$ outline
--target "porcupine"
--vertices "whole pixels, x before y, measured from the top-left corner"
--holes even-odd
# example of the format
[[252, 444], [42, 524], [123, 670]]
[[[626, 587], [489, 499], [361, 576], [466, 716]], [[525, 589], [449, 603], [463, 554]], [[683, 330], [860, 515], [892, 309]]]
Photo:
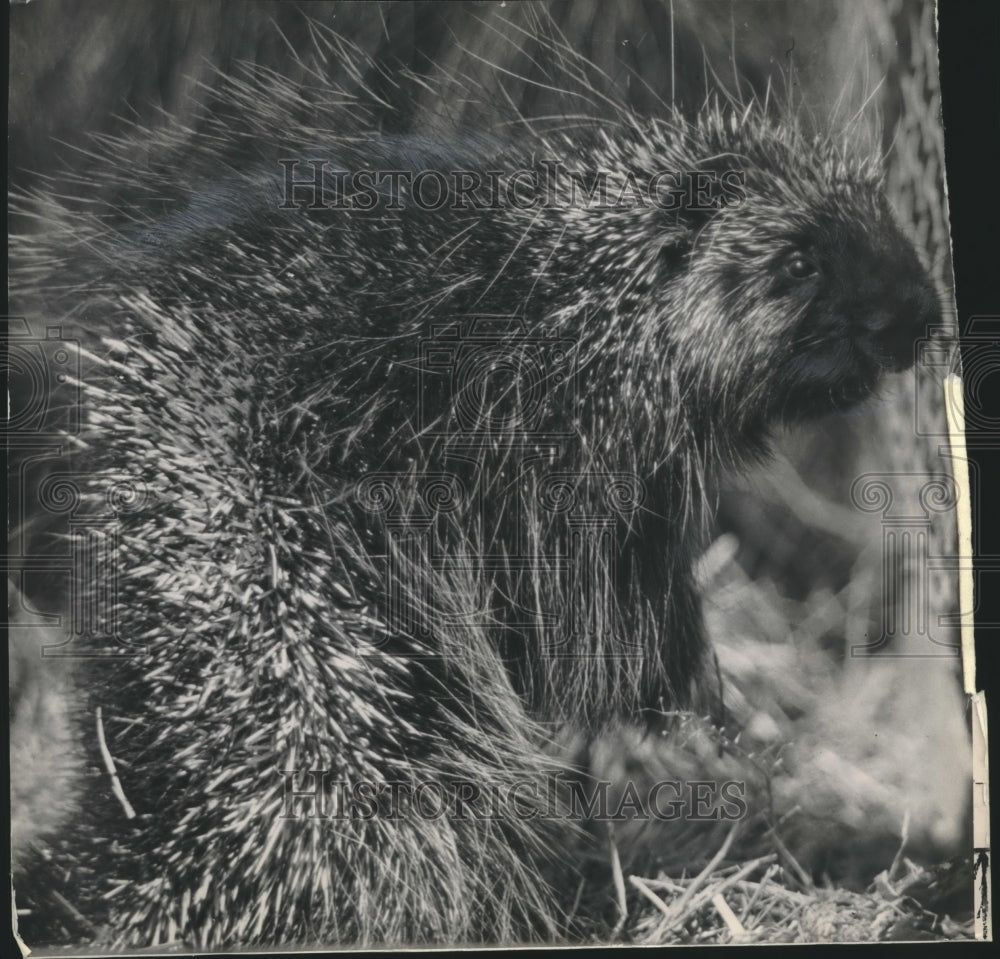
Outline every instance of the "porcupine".
[[[86, 881], [105, 894], [112, 938], [142, 945], [178, 937], [200, 944], [308, 939], [357, 943], [527, 939], [564, 934], [561, 895], [542, 878], [568, 826], [519, 807], [497, 820], [460, 815], [284, 818], [289, 787], [309, 793], [311, 769], [348, 783], [541, 784], [556, 767], [543, 745], [565, 723], [593, 731], [621, 718], [655, 724], [661, 712], [703, 703], [706, 646], [692, 573], [713, 476], [766, 452], [768, 433], [783, 422], [847, 407], [871, 395], [884, 371], [903, 369], [936, 308], [932, 287], [881, 198], [878, 164], [826, 139], [811, 139], [760, 104], [645, 120], [625, 112], [617, 121], [454, 138], [372, 134], [342, 96], [267, 79], [226, 87], [226, 104], [204, 138], [176, 129], [152, 141], [153, 169], [87, 173], [125, 208], [124, 216], [67, 215], [64, 222], [89, 251], [67, 262], [64, 234], [27, 247], [25, 281], [85, 330], [86, 362], [80, 517], [116, 520], [117, 634], [86, 639], [108, 658], [82, 667], [80, 724], [100, 706], [125, 793], [140, 815], [108, 839], [106, 821], [121, 815], [102, 774], [90, 778], [76, 862], [97, 857], [109, 874]], [[445, 174], [448, 203], [416, 202], [404, 185], [398, 206], [377, 190], [373, 207], [312, 204], [309, 186], [285, 189], [327, 160], [325, 187], [334, 198], [344, 171], [430, 171]], [[481, 203], [490, 171], [536, 173]], [[480, 174], [480, 187], [456, 197], [455, 170]], [[611, 203], [584, 195], [603, 170]], [[155, 217], [134, 197], [173, 198]]]

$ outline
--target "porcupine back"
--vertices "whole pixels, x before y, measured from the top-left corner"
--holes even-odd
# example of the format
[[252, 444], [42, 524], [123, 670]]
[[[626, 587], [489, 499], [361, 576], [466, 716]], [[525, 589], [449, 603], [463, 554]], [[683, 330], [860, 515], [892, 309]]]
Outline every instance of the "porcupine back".
[[[539, 747], [566, 720], [588, 727], [695, 703], [706, 650], [691, 571], [713, 472], [762, 452], [771, 424], [863, 399], [883, 370], [906, 366], [909, 346], [934, 304], [914, 254], [890, 221], [873, 168], [753, 106], [737, 112], [708, 106], [694, 124], [676, 116], [546, 128], [542, 123], [442, 140], [423, 134], [372, 135], [364, 94], [289, 86], [270, 75], [228, 84], [207, 131], [170, 130], [143, 142], [143, 169], [108, 165], [89, 174], [92, 191], [116, 198], [117, 213], [56, 215], [88, 253], [67, 264], [59, 236], [29, 247], [23, 277], [44, 276], [47, 298], [80, 304], [88, 351], [82, 516], [116, 520], [117, 637], [90, 638], [119, 656], [88, 665], [83, 717], [99, 704], [125, 790], [140, 816], [120, 833], [120, 854], [95, 837], [116, 806], [104, 798], [84, 831], [111, 861], [111, 923], [121, 941], [251, 942], [296, 939], [384, 942], [527, 938], [559, 932], [559, 905], [538, 873], [564, 823], [508, 815], [498, 821], [461, 818], [283, 819], [287, 770], [308, 791], [307, 770], [330, 770], [333, 780], [542, 785], [551, 767]], [[591, 204], [566, 193], [566, 176], [542, 202], [430, 210], [404, 195], [402, 209], [281, 209], [284, 157], [328, 159], [331, 170], [535, 170], [550, 156], [590, 181], [602, 169], [621, 204]], [[630, 199], [662, 171], [715, 173], [706, 210]], [[108, 157], [127, 156], [138, 140], [106, 145]], [[327, 54], [359, 56], [328, 35]], [[721, 174], [743, 173], [723, 198]]]

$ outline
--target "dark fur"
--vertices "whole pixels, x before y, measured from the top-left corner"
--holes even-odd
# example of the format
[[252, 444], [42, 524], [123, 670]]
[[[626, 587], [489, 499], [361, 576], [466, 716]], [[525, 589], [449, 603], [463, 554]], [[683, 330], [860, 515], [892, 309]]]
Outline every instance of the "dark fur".
[[[123, 884], [108, 906], [112, 939], [143, 944], [178, 938], [208, 944], [306, 939], [348, 942], [503, 940], [562, 935], [567, 879], [546, 886], [544, 865], [565, 854], [569, 825], [532, 818], [283, 822], [281, 770], [332, 770], [334, 779], [541, 784], [553, 767], [542, 746], [566, 722], [591, 729], [709, 702], [703, 679], [707, 653], [693, 571], [714, 476], [764, 452], [769, 429], [781, 422], [845, 407], [870, 395], [882, 373], [910, 365], [912, 342], [933, 318], [934, 293], [912, 249], [893, 224], [872, 166], [830, 142], [812, 142], [759, 105], [739, 113], [707, 106], [699, 121], [623, 119], [554, 133], [529, 124], [514, 132], [439, 142], [432, 136], [364, 136], [364, 101], [329, 107], [330, 90], [290, 88], [273, 78], [228, 88], [215, 139], [171, 129], [150, 145], [151, 169], [90, 172], [92, 191], [119, 198], [119, 210], [43, 213], [65, 231], [24, 246], [21, 282], [81, 312], [89, 350], [81, 517], [117, 519], [118, 631], [129, 655], [86, 667], [80, 723], [101, 704], [111, 749], [139, 819], [106, 838], [116, 806], [95, 799], [74, 857], [102, 863], [97, 889]], [[563, 203], [526, 210], [278, 210], [279, 157], [328, 158], [332, 169], [523, 169], [551, 156], [589, 178], [600, 168], [643, 184], [658, 170], [745, 171], [746, 201], [710, 211], [633, 206], [601, 211]], [[518, 380], [483, 401], [512, 425], [469, 432], [448, 377], [420, 374], [420, 346], [436, 325], [496, 314], [518, 317], [522, 332], [493, 342], [499, 357], [527, 337], [567, 339], [571, 384], [544, 381], [537, 405]], [[596, 600], [565, 573], [567, 555], [612, 585]], [[388, 555], [402, 576], [394, 621], [386, 605]], [[422, 522], [430, 534], [408, 549], [397, 534]], [[610, 549], [569, 533], [606, 529]], [[801, 253], [816, 271], [798, 278], [790, 264]], [[136, 494], [109, 511], [109, 487]], [[97, 651], [122, 653], [119, 640], [96, 637]], [[67, 254], [68, 239], [82, 241], [86, 254]], [[570, 617], [572, 648], [559, 645]]]

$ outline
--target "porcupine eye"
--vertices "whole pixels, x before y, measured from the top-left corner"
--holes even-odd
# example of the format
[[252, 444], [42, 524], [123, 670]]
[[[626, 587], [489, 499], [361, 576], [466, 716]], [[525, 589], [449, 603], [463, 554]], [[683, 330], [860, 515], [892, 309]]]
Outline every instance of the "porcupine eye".
[[788, 256], [785, 262], [785, 271], [792, 279], [804, 279], [814, 275], [819, 272], [817, 267], [814, 262], [802, 254], [797, 252]]

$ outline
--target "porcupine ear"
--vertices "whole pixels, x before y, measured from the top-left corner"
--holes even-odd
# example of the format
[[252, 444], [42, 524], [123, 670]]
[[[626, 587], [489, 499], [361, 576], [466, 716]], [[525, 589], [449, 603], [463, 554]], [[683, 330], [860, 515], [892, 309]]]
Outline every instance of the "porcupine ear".
[[660, 227], [661, 245], [659, 253], [660, 262], [671, 272], [682, 268], [701, 234], [719, 213], [729, 207], [741, 205], [746, 198], [745, 177], [733, 180], [733, 172], [724, 166], [717, 168], [710, 164], [695, 172], [685, 174], [686, 193], [681, 197], [679, 209], [664, 210]]

